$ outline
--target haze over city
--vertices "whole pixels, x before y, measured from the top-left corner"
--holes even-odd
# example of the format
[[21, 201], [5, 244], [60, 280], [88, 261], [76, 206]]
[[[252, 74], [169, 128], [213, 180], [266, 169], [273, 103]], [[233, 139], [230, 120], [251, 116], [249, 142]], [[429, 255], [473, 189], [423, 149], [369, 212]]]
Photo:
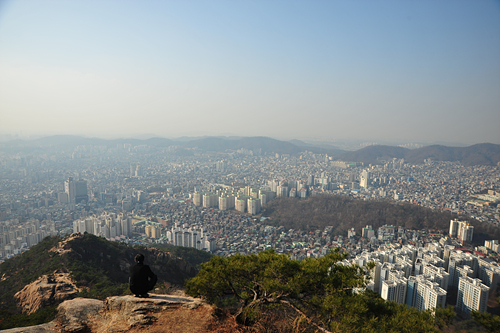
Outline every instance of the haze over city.
[[266, 136], [281, 139], [303, 139], [326, 140], [354, 139], [403, 143], [412, 142], [461, 144], [466, 145], [484, 142], [500, 143], [500, 5], [497, 1], [150, 1], [22, 1], [0, 1], [0, 138], [23, 138], [59, 134], [71, 134], [106, 138], [150, 136], [168, 137], [217, 135], [236, 136]]

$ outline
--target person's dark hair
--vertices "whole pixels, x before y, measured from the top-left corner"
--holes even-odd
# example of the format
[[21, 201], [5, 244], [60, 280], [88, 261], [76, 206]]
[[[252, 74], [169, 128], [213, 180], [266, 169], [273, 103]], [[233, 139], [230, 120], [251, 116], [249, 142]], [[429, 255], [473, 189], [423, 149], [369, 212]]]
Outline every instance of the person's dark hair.
[[143, 254], [137, 254], [135, 257], [135, 261], [138, 262], [142, 262], [140, 263], [144, 262], [145, 258]]

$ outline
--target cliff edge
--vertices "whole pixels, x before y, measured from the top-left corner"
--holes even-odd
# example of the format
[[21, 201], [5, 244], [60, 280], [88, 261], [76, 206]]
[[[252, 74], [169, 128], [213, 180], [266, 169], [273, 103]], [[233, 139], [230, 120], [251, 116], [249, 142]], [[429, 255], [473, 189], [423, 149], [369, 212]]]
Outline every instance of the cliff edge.
[[239, 330], [232, 318], [217, 316], [216, 311], [213, 307], [205, 303], [200, 299], [184, 296], [151, 294], [149, 298], [139, 298], [132, 296], [118, 296], [108, 297], [105, 301], [83, 298], [77, 298], [65, 301], [58, 306], [56, 318], [50, 323], [34, 326], [10, 329], [1, 331], [3, 333], [103, 333], [136, 332], [146, 333], [173, 332], [193, 333], [208, 332], [235, 332]]

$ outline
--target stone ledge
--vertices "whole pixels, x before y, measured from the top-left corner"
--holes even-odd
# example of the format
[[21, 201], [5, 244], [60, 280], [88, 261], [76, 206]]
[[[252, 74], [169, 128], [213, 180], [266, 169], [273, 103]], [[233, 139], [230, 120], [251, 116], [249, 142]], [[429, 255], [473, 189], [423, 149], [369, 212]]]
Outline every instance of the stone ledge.
[[109, 297], [104, 301], [94, 299], [78, 298], [65, 301], [58, 306], [56, 318], [50, 323], [35, 326], [9, 329], [0, 332], [4, 333], [112, 333], [126, 332], [134, 328], [144, 328], [156, 322], [166, 312], [172, 313], [173, 310], [181, 308], [193, 310], [204, 304], [203, 300], [186, 296], [150, 294], [149, 298], [142, 298], [131, 296], [117, 296]]

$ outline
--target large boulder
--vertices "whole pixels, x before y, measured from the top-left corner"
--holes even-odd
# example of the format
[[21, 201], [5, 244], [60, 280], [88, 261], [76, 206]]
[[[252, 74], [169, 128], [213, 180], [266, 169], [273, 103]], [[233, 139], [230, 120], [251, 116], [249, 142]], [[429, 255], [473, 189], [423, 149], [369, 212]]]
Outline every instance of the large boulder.
[[52, 274], [48, 275], [43, 275], [33, 282], [25, 286], [21, 291], [17, 292], [14, 296], [17, 300], [18, 305], [26, 314], [32, 314], [42, 307], [58, 304], [65, 300], [72, 299], [75, 297], [80, 290], [69, 276], [69, 273], [65, 273], [56, 271]]
[[76, 299], [65, 301], [58, 306], [55, 320], [56, 326], [61, 333], [84, 333], [91, 332], [93, 327], [101, 320], [101, 316], [100, 312], [104, 307], [103, 301], [94, 299], [76, 298]]

